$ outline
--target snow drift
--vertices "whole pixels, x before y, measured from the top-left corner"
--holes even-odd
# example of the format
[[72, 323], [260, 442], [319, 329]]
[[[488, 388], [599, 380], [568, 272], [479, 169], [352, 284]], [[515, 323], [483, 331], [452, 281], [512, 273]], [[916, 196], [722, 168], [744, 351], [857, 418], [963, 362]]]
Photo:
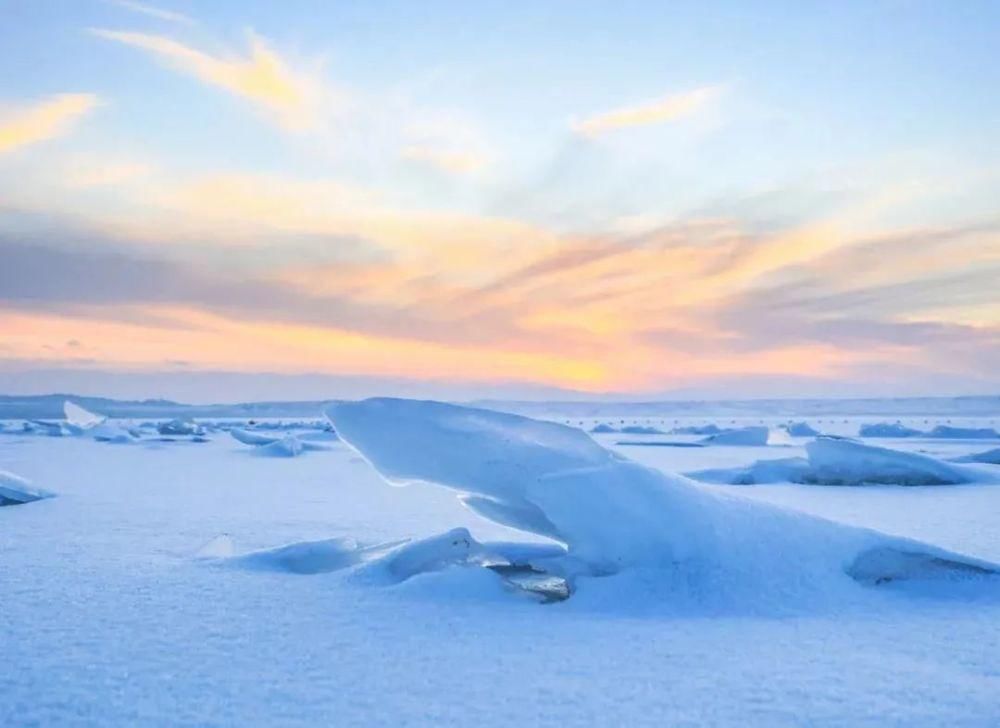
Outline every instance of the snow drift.
[[897, 485], [943, 485], [967, 483], [982, 479], [982, 475], [965, 468], [917, 453], [904, 452], [870, 445], [844, 438], [820, 437], [806, 445], [807, 458], [793, 458], [758, 461], [749, 467], [705, 470], [689, 473], [690, 477], [706, 482], [744, 485], [783, 482], [829, 485], [892, 484]]
[[946, 425], [937, 425], [926, 435], [931, 438], [942, 439], [996, 439], [1000, 438], [1000, 434], [994, 428], [969, 428], [957, 427]]
[[1000, 448], [996, 448], [987, 451], [971, 454], [954, 459], [954, 462], [971, 463], [979, 463], [1000, 465]]
[[785, 601], [844, 589], [852, 580], [867, 583], [996, 573], [997, 566], [913, 541], [836, 523], [701, 487], [684, 477], [664, 474], [604, 449], [581, 430], [509, 414], [438, 403], [388, 399], [333, 404], [326, 412], [344, 441], [372, 465], [389, 483], [400, 485], [421, 481], [457, 490], [468, 507], [489, 520], [556, 541], [565, 547], [564, 555], [530, 557], [524, 566], [565, 579], [570, 588], [598, 576], [657, 573], [656, 582], [670, 584], [685, 593], [726, 593], [732, 600], [753, 599], [765, 592]]

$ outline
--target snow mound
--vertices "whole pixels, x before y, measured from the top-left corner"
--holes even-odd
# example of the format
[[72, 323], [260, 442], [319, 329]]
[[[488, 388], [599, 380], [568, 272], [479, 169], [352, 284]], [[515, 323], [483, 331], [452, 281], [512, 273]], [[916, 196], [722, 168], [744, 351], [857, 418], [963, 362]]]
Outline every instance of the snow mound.
[[[467, 505], [486, 518], [565, 544], [565, 555], [531, 557], [527, 565], [545, 574], [563, 578], [570, 587], [578, 580], [628, 572], [634, 575], [654, 573], [680, 593], [716, 593], [741, 603], [768, 594], [778, 603], [833, 595], [860, 581], [923, 579], [996, 571], [1000, 567], [920, 543], [833, 522], [698, 486], [690, 480], [645, 467], [603, 448], [581, 430], [513, 415], [440, 403], [390, 399], [335, 403], [326, 411], [343, 439], [393, 485], [427, 481], [461, 492]], [[492, 548], [454, 531], [432, 540], [434, 545], [395, 557], [389, 570], [400, 576], [440, 565], [473, 563]], [[916, 561], [904, 568], [887, 555], [915, 554], [935, 568], [920, 568]]]
[[315, 574], [332, 572], [356, 566], [371, 560], [399, 545], [399, 543], [368, 545], [360, 545], [352, 539], [344, 538], [335, 538], [326, 540], [299, 542], [271, 549], [257, 551], [231, 558], [227, 561], [232, 565], [254, 570], [275, 571], [298, 574]]
[[55, 496], [53, 493], [32, 487], [30, 482], [23, 478], [7, 471], [0, 471], [0, 506], [7, 506], [18, 505]]
[[707, 445], [748, 446], [766, 446], [768, 441], [769, 428], [761, 426], [750, 426], [748, 427], [724, 430], [704, 438], [701, 442]]
[[123, 427], [107, 422], [103, 422], [85, 430], [85, 433], [98, 442], [119, 443], [130, 443], [139, 439], [135, 433]]
[[899, 423], [877, 423], [875, 424], [862, 424], [859, 429], [859, 436], [871, 438], [896, 438], [917, 437], [923, 434], [921, 431], [907, 427]]
[[603, 424], [599, 424], [590, 430], [591, 433], [600, 434], [604, 434], [617, 433], [618, 431], [613, 427], [607, 424], [601, 423]]
[[817, 482], [833, 484], [884, 483], [907, 485], [942, 485], [972, 482], [975, 478], [961, 468], [924, 455], [868, 445], [851, 440], [836, 438], [819, 438], [806, 445], [811, 471], [810, 476]]
[[714, 435], [723, 431], [716, 424], [707, 424], [709, 425], [695, 426], [684, 426], [675, 428], [671, 430], [671, 434], [706, 435]]
[[929, 437], [943, 439], [995, 439], [1000, 438], [1000, 434], [994, 428], [968, 428], [956, 427], [945, 425], [940, 425], [933, 428], [927, 435]]
[[954, 459], [954, 462], [971, 463], [980, 463], [1000, 465], [1000, 448], [996, 448], [987, 451], [971, 454]]
[[106, 421], [107, 417], [101, 416], [87, 410], [71, 401], [67, 400], [63, 406], [66, 419], [68, 423], [76, 427], [86, 430], [100, 425]]
[[620, 432], [624, 434], [641, 435], [657, 435], [664, 434], [664, 432], [657, 428], [649, 426], [633, 425], [621, 427]]
[[797, 437], [815, 437], [820, 435], [821, 433], [805, 422], [796, 422], [785, 425], [784, 428], [790, 436]]
[[808, 459], [796, 458], [758, 461], [747, 468], [707, 470], [689, 473], [691, 477], [704, 482], [746, 485], [782, 482], [827, 485], [887, 484], [913, 486], [922, 485], [942, 485], [968, 483], [983, 479], [980, 474], [958, 466], [923, 455], [874, 446], [847, 439], [822, 436], [806, 445]]
[[255, 455], [266, 457], [296, 457], [300, 455], [304, 452], [304, 445], [299, 439], [292, 435], [289, 435], [276, 440], [269, 444], [259, 446], [253, 451]]

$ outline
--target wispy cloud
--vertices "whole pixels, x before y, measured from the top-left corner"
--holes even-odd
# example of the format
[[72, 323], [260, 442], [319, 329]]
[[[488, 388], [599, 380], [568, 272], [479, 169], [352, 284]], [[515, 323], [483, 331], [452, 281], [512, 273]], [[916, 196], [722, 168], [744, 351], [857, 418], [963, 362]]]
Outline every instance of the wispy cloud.
[[60, 94], [31, 106], [17, 110], [5, 115], [0, 114], [0, 154], [28, 145], [63, 135], [69, 131], [77, 121], [91, 111], [98, 103], [97, 96], [90, 94]]
[[688, 92], [670, 95], [656, 100], [595, 115], [573, 122], [571, 126], [576, 133], [586, 136], [596, 136], [619, 129], [646, 126], [671, 122], [693, 114], [702, 108], [722, 91], [721, 86], [705, 86]]
[[163, 9], [133, 0], [107, 0], [112, 4], [139, 14], [165, 21], [185, 24], [190, 25], [195, 23], [194, 19], [184, 14], [174, 11]]
[[404, 148], [401, 156], [406, 160], [428, 165], [443, 172], [462, 175], [475, 173], [480, 171], [486, 166], [487, 161], [483, 156], [473, 153], [439, 148], [423, 145], [411, 145]]
[[100, 37], [144, 50], [173, 68], [189, 74], [209, 85], [217, 87], [248, 100], [267, 113], [286, 129], [294, 131], [303, 131], [316, 128], [320, 123], [325, 94], [322, 85], [312, 74], [296, 69], [261, 37], [250, 33], [247, 53], [218, 57], [165, 36], [135, 32], [94, 29], [90, 31]]

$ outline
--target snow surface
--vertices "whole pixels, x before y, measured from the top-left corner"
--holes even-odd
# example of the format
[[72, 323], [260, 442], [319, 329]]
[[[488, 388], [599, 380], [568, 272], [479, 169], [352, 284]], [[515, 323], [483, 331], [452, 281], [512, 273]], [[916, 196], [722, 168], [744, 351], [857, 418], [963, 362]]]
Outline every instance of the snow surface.
[[[0, 630], [0, 725], [608, 725], [995, 725], [1000, 706], [1000, 596], [975, 578], [866, 586], [846, 577], [808, 597], [797, 584], [799, 553], [774, 554], [766, 564], [785, 585], [758, 598], [720, 583], [664, 579], [662, 570], [648, 569], [584, 580], [570, 599], [545, 606], [512, 595], [499, 575], [485, 568], [452, 566], [399, 581], [383, 579], [386, 551], [362, 563], [309, 573], [307, 545], [332, 541], [359, 548], [411, 539], [413, 544], [460, 527], [479, 543], [538, 560], [537, 536], [505, 528], [468, 510], [449, 489], [420, 483], [388, 488], [367, 463], [341, 443], [311, 457], [288, 459], [253, 458], [227, 435], [195, 447], [181, 441], [111, 448], [84, 437], [51, 438], [23, 432], [19, 423], [0, 436], [0, 465], [59, 493], [59, 497], [0, 510], [0, 589], [5, 617]], [[692, 485], [712, 495], [736, 490], [748, 499], [935, 544], [991, 563], [1000, 560], [995, 514], [1000, 513], [1000, 489], [976, 483], [943, 487], [850, 488], [784, 483], [744, 487]], [[610, 434], [598, 441], [665, 473], [713, 467], [737, 467], [761, 458], [761, 447], [617, 448]], [[977, 452], [976, 444], [953, 440], [915, 443], [910, 439], [889, 443], [892, 448], [930, 448], [939, 460]], [[857, 418], [826, 419], [821, 430], [857, 428]], [[774, 456], [805, 457], [804, 448], [769, 446]], [[904, 573], [913, 566], [904, 556], [889, 566]], [[783, 412], [765, 423], [774, 429], [789, 417]], [[887, 569], [878, 551], [866, 566]], [[287, 548], [285, 561], [266, 557]]]

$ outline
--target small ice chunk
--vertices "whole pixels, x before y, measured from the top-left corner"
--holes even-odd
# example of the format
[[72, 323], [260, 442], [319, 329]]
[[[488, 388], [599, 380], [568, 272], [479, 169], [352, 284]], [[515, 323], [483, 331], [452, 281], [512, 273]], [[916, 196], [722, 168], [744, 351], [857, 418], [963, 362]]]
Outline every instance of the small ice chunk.
[[750, 426], [748, 427], [725, 430], [715, 434], [705, 437], [701, 442], [707, 445], [748, 446], [766, 446], [769, 438], [769, 428], [761, 426]]
[[64, 411], [67, 422], [76, 427], [86, 430], [97, 426], [105, 422], [108, 418], [89, 411], [71, 401], [68, 400], [64, 402]]
[[185, 436], [200, 435], [205, 434], [203, 430], [198, 424], [190, 420], [174, 419], [167, 422], [161, 423], [157, 426], [157, 430], [161, 435], [168, 436]]
[[0, 506], [18, 505], [47, 498], [53, 497], [53, 493], [33, 487], [29, 481], [12, 473], [5, 471], [0, 471]]
[[862, 424], [859, 429], [859, 436], [871, 438], [898, 438], [917, 437], [923, 434], [921, 431], [911, 428], [905, 426], [900, 423], [878, 423], [874, 424]]
[[790, 436], [797, 437], [815, 437], [821, 434], [805, 421], [801, 422], [789, 423], [784, 428]]

